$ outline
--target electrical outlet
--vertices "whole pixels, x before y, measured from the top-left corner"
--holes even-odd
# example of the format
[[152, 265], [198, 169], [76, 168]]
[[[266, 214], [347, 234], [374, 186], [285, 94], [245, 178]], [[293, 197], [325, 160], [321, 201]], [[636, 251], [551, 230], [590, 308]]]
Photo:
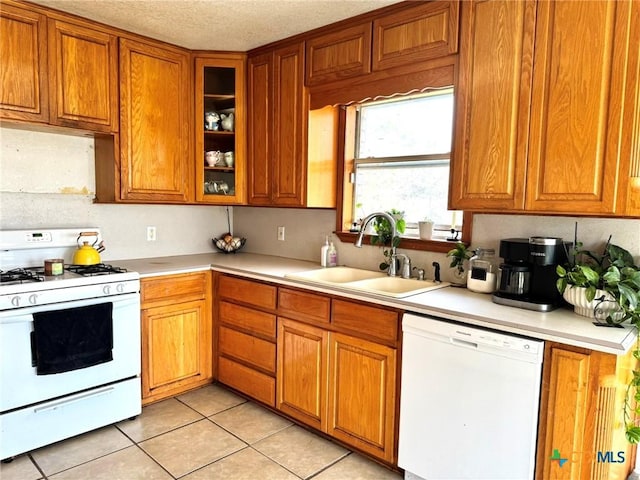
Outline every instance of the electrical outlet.
[[149, 241], [156, 241], [157, 238], [156, 233], [156, 227], [154, 226], [147, 226], [146, 236], [146, 240]]
[[283, 226], [278, 226], [277, 231], [277, 239], [280, 241], [285, 241], [285, 227]]

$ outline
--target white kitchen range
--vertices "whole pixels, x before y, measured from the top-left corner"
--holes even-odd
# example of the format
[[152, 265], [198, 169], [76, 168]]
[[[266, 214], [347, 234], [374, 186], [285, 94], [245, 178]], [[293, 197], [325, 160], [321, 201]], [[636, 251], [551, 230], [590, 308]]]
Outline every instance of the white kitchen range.
[[[138, 274], [110, 265], [88, 261], [84, 251], [78, 257], [78, 240], [89, 231], [93, 237], [92, 243], [102, 245], [100, 231], [94, 228], [0, 231], [0, 459], [6, 459], [48, 444], [137, 415], [141, 413], [140, 358], [140, 283]], [[91, 265], [73, 265], [79, 259]]]

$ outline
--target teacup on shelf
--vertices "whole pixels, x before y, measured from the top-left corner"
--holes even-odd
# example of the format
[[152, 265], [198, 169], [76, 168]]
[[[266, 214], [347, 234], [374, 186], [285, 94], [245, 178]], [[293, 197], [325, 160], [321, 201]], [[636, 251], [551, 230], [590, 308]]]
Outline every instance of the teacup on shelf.
[[222, 152], [218, 151], [209, 151], [205, 152], [205, 160], [208, 166], [212, 167], [219, 163], [224, 160], [223, 159]]

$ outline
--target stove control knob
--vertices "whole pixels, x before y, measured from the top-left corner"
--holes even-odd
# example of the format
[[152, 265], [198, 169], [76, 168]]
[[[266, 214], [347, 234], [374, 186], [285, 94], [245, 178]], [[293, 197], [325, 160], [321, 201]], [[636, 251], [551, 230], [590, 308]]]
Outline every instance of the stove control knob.
[[19, 307], [20, 305], [21, 297], [19, 296], [13, 296], [11, 300], [11, 304], [15, 307]]
[[124, 284], [120, 284], [122, 283], [118, 284], [117, 283], [116, 290], [119, 293], [123, 293], [124, 291]]
[[106, 295], [110, 295], [111, 293], [111, 289], [110, 285], [105, 285], [103, 288], [103, 293]]
[[37, 293], [36, 295], [35, 293], [30, 295], [28, 300], [31, 305], [36, 305], [37, 303]]

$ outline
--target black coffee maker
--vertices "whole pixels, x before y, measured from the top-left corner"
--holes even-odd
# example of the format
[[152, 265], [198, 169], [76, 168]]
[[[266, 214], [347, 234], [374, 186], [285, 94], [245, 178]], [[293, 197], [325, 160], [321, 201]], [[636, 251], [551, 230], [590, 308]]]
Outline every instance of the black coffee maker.
[[532, 237], [528, 238], [516, 238], [500, 240], [500, 255], [505, 261], [500, 265], [497, 291], [492, 296], [495, 303], [544, 312], [553, 310], [562, 304], [562, 298], [556, 287], [557, 276], [556, 271], [556, 265], [567, 263], [567, 254], [572, 244], [555, 237]]

